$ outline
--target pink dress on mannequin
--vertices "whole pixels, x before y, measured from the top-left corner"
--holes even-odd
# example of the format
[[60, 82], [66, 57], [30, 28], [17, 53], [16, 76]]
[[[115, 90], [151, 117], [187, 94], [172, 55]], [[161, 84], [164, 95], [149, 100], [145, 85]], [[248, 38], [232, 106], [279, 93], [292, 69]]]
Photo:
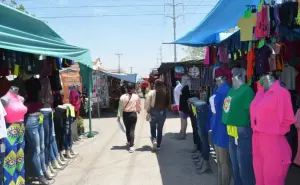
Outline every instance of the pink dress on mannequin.
[[297, 154], [293, 162], [298, 165], [300, 166], [300, 109], [298, 109], [296, 114], [295, 117], [295, 125], [297, 129], [298, 137], [298, 149]]

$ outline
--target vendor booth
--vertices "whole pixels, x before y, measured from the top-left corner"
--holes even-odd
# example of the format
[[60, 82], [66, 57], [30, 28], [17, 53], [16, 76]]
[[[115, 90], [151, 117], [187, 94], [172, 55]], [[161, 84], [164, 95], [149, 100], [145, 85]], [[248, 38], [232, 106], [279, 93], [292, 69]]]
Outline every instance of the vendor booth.
[[[202, 100], [211, 107], [211, 116], [210, 126], [212, 133], [212, 140], [218, 160], [218, 184], [230, 184], [230, 178], [232, 172], [234, 184], [239, 185], [250, 184], [263, 185], [293, 185], [298, 183], [300, 171], [291, 164], [300, 165], [299, 138], [299, 102], [300, 52], [300, 37], [299, 30], [300, 26], [299, 5], [297, 1], [238, 0], [221, 0], [207, 16], [195, 29], [173, 43], [196, 47], [206, 46], [206, 55], [204, 61], [207, 71], [201, 79], [212, 87], [207, 89], [207, 98]], [[201, 158], [202, 150], [196, 158]], [[225, 162], [223, 156], [229, 156]], [[237, 27], [228, 33], [227, 30]], [[228, 166], [230, 162], [232, 171]], [[269, 153], [273, 153], [272, 158]], [[279, 169], [281, 173], [277, 174]]]
[[[74, 85], [73, 81], [64, 80], [69, 92], [63, 93], [63, 87], [60, 76], [60, 70], [73, 65], [75, 61], [79, 62], [80, 72], [84, 78], [82, 79], [85, 86], [90, 88], [91, 74], [91, 61], [89, 51], [78, 47], [67, 44], [60, 36], [45, 23], [29, 15], [9, 7], [0, 3], [0, 74], [1, 78], [0, 135], [1, 153], [0, 158], [1, 162], [0, 171], [0, 184], [8, 185], [15, 184], [27, 184], [32, 180], [37, 180], [42, 184], [50, 184], [58, 170], [63, 169], [67, 164], [68, 160], [74, 158], [78, 155], [72, 148], [73, 142], [78, 141], [74, 137], [74, 123], [77, 119], [79, 114], [78, 109], [80, 106], [80, 90], [77, 86], [81, 84], [79, 78]], [[89, 136], [94, 136], [91, 130]], [[6, 78], [11, 75], [13, 75], [13, 78]], [[64, 94], [65, 98], [64, 103], [62, 94]], [[62, 78], [65, 78], [63, 73]]]

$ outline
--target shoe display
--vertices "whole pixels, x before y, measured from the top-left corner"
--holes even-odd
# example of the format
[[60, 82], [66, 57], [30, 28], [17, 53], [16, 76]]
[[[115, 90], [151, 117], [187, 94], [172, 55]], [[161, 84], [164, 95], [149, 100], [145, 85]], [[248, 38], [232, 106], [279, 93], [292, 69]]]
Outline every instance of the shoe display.
[[135, 148], [134, 147], [130, 147], [129, 149], [129, 153], [134, 153], [135, 152]]
[[49, 165], [49, 169], [51, 173], [56, 175], [57, 171], [53, 168], [51, 164]]
[[68, 159], [72, 159], [76, 157], [71, 154], [71, 150], [69, 148], [68, 151], [67, 149], [65, 154]]
[[76, 153], [73, 149], [70, 149], [71, 155], [76, 156], [80, 154]]
[[47, 171], [42, 173], [44, 174], [44, 177], [48, 180], [52, 180], [53, 179], [53, 175], [52, 177]]

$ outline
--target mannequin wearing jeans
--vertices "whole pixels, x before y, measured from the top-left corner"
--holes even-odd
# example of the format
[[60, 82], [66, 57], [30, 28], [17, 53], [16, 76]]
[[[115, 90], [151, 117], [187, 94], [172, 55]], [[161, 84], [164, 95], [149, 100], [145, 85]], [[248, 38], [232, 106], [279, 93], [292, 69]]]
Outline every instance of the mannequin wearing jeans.
[[250, 87], [244, 83], [245, 81], [245, 70], [241, 68], [234, 71], [232, 80], [233, 82], [233, 88], [230, 89], [224, 101], [223, 108], [222, 118], [222, 122], [227, 126], [227, 132], [229, 136], [229, 152], [233, 171], [234, 185], [255, 185], [255, 180], [252, 162], [252, 130], [250, 126], [250, 116], [249, 112], [250, 104], [254, 97], [254, 93]]
[[24, 140], [24, 129], [25, 131], [24, 122], [24, 116], [28, 109], [23, 105], [24, 98], [18, 95], [19, 88], [15, 87], [16, 86], [11, 86], [9, 90], [5, 96], [1, 97], [1, 102], [5, 110], [6, 114], [5, 118], [6, 124], [7, 137], [4, 138], [5, 152], [4, 165], [3, 169], [4, 181], [4, 185], [17, 184], [25, 184], [24, 154], [25, 143]]
[[256, 185], [285, 185], [285, 180], [291, 161], [292, 154], [290, 146], [287, 141], [285, 135], [290, 129], [290, 125], [294, 123], [295, 121], [291, 100], [291, 96], [288, 90], [281, 86], [279, 81], [276, 81], [275, 76], [271, 73], [263, 76], [263, 84], [264, 88], [258, 91], [251, 105], [250, 114], [251, 112], [251, 125], [253, 129], [253, 163], [256, 181]]
[[215, 146], [216, 156], [217, 156], [218, 176], [218, 185], [230, 185], [231, 176], [231, 172], [229, 152], [229, 145], [228, 147], [229, 138], [227, 132], [226, 126], [222, 123], [222, 112], [224, 100], [225, 99], [230, 88], [227, 84], [226, 79], [226, 77], [222, 76], [218, 77], [216, 80], [217, 87], [215, 91], [213, 96], [210, 99], [211, 108], [212, 108], [213, 117], [211, 125], [212, 131], [212, 139]]

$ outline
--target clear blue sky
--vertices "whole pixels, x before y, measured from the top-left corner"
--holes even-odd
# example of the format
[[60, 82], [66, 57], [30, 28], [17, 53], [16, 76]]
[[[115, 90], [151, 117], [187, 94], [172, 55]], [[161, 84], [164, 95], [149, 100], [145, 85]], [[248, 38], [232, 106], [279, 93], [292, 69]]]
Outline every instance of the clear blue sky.
[[[45, 21], [70, 44], [90, 49], [93, 61], [99, 56], [105, 67], [111, 69], [118, 69], [118, 61], [115, 53], [123, 53], [121, 60], [121, 68], [130, 72], [130, 67], [134, 67], [132, 71], [142, 76], [147, 76], [152, 68], [157, 67], [157, 58], [160, 58], [159, 49], [161, 46], [163, 50], [163, 62], [169, 62], [173, 61], [173, 45], [162, 45], [163, 42], [169, 42], [173, 41], [173, 30], [172, 19], [167, 18], [163, 15], [155, 16], [100, 16], [109, 14], [125, 15], [132, 14], [136, 15], [141, 14], [161, 14], [172, 15], [172, 8], [168, 6], [164, 7], [164, 3], [171, 3], [172, 0], [101, 0], [19, 0], [18, 2], [23, 4], [29, 13], [33, 14]], [[218, 0], [174, 0], [178, 3], [182, 3], [186, 6], [178, 6], [176, 9], [178, 15], [185, 15], [177, 19], [177, 38], [181, 37], [196, 26], [214, 6]], [[86, 6], [122, 6], [124, 5], [160, 5], [162, 6], [128, 7], [93, 7], [87, 8], [83, 7], [79, 8], [49, 8], [45, 9], [36, 7], [55, 7]], [[178, 61], [185, 56], [182, 45], [177, 47]], [[95, 18], [88, 17], [66, 18], [51, 19], [42, 17], [63, 17], [65, 16], [99, 16]], [[203, 13], [201, 14], [188, 14], [190, 13]]]

